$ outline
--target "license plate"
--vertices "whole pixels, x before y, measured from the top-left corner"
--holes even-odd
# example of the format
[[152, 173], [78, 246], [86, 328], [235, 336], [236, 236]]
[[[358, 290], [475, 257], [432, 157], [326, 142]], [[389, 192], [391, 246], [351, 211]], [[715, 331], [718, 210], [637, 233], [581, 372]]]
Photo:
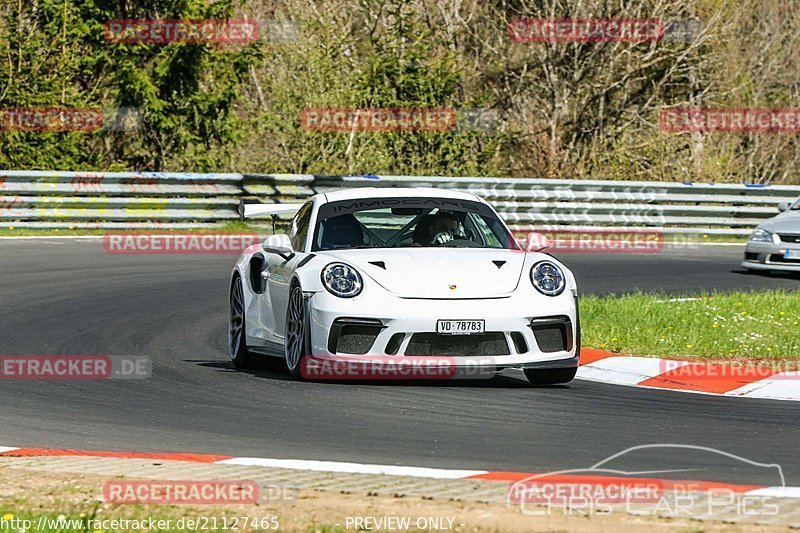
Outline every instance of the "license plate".
[[460, 335], [483, 334], [485, 331], [485, 320], [437, 320], [437, 333], [441, 334]]
[[784, 254], [784, 258], [787, 259], [800, 259], [800, 249], [795, 249], [793, 250], [786, 250]]

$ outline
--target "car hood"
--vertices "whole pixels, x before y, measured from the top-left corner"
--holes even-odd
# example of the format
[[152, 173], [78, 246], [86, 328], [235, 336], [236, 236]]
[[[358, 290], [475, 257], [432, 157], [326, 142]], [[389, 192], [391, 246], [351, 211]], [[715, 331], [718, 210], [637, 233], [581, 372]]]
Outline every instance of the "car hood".
[[800, 233], [800, 210], [788, 210], [760, 224], [759, 227], [771, 232], [786, 233]]
[[497, 249], [438, 248], [434, 249], [412, 248], [397, 249], [364, 249], [320, 252], [354, 267], [388, 291], [402, 297], [443, 299], [499, 297], [510, 294], [516, 289], [521, 276], [526, 254], [520, 251]]

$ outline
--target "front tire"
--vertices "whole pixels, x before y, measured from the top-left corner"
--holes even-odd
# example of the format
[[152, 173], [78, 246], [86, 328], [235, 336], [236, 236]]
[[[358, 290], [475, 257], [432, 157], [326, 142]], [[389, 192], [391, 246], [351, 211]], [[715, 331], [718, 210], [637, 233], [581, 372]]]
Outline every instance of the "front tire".
[[568, 383], [573, 380], [577, 372], [577, 367], [569, 368], [543, 369], [528, 369], [524, 370], [525, 376], [531, 384], [538, 385], [551, 385]]
[[284, 351], [286, 368], [291, 377], [297, 380], [302, 380], [301, 366], [304, 358], [308, 353], [308, 338], [306, 308], [301, 287], [295, 284], [291, 290], [286, 315]]
[[246, 343], [246, 329], [244, 297], [242, 280], [241, 276], [237, 275], [232, 283], [230, 295], [230, 308], [228, 334], [228, 344], [230, 357], [233, 364], [238, 368], [250, 368], [253, 364], [253, 358], [248, 349]]

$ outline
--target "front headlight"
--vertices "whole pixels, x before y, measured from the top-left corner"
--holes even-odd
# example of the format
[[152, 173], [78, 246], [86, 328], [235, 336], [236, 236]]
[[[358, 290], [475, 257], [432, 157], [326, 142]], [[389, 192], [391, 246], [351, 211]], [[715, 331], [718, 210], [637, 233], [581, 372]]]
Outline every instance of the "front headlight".
[[538, 291], [548, 296], [557, 296], [564, 291], [566, 279], [564, 273], [555, 263], [546, 260], [538, 263], [533, 266], [530, 273], [531, 282]]
[[344, 263], [335, 262], [327, 265], [321, 272], [321, 280], [326, 289], [333, 295], [344, 298], [349, 298], [357, 296], [361, 291], [363, 287], [363, 282], [359, 273], [352, 267]]
[[773, 233], [770, 232], [761, 228], [757, 228], [750, 236], [749, 240], [759, 242], [773, 242]]

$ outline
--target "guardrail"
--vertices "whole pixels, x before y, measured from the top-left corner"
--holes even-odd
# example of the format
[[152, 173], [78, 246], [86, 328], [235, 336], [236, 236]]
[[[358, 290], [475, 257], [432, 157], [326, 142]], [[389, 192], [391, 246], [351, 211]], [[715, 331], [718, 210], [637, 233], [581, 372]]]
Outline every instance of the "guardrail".
[[522, 179], [385, 176], [329, 176], [276, 174], [268, 175], [245, 174], [243, 182], [244, 194], [269, 202], [296, 202], [316, 193], [346, 187], [434, 187], [475, 193], [490, 202], [515, 231], [558, 230], [603, 226], [642, 226], [663, 228], [666, 233], [733, 235], [748, 235], [759, 222], [778, 214], [777, 203], [794, 201], [800, 194], [800, 186], [589, 180]]
[[217, 173], [203, 174], [185, 173], [5, 171], [0, 173], [0, 227], [53, 228], [178, 228], [199, 227], [240, 218], [237, 211], [242, 191], [242, 175]]
[[279, 202], [297, 203], [316, 193], [346, 187], [406, 187], [427, 186], [475, 193], [488, 199], [515, 231], [611, 226], [642, 226], [662, 228], [667, 233], [746, 235], [760, 222], [778, 213], [777, 204], [800, 197], [800, 186], [577, 180], [379, 176], [331, 176], [283, 174], [86, 172], [0, 171], [0, 227], [57, 228], [180, 228], [210, 226], [239, 219], [238, 208], [241, 201]]

